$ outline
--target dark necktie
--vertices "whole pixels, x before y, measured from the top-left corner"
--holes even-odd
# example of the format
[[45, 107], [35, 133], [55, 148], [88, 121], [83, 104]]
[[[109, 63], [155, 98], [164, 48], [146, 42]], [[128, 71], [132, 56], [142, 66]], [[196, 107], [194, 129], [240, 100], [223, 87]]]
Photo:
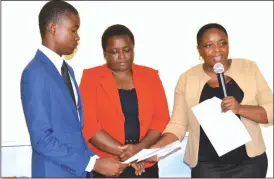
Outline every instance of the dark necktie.
[[69, 74], [68, 69], [68, 68], [65, 62], [63, 60], [63, 66], [62, 64], [61, 70], [62, 76], [67, 86], [73, 100], [76, 107], [76, 103], [73, 89]]

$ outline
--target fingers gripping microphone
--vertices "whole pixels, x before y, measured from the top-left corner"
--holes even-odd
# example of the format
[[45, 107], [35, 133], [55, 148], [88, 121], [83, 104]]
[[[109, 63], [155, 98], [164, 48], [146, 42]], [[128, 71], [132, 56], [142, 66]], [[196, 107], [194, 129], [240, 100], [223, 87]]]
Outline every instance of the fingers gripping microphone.
[[219, 85], [221, 85], [223, 90], [224, 96], [225, 97], [227, 97], [226, 87], [225, 87], [224, 72], [224, 68], [223, 64], [219, 63], [216, 63], [213, 68], [215, 73], [216, 73], [218, 77]]

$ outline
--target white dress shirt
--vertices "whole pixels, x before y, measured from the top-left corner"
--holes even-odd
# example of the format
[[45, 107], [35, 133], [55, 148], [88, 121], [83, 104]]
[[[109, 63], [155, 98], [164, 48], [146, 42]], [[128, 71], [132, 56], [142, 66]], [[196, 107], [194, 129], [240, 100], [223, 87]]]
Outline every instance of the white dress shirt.
[[[48, 48], [43, 45], [41, 45], [39, 49], [42, 52], [48, 57], [55, 66], [58, 71], [61, 76], [61, 69], [64, 59], [54, 52]], [[95, 155], [91, 157], [89, 162], [85, 170], [88, 172], [91, 172], [94, 167], [95, 163], [97, 158], [100, 158], [96, 155]], [[78, 96], [75, 85], [72, 79], [71, 74], [69, 74], [70, 78], [74, 93], [75, 96], [76, 106], [78, 102]], [[77, 109], [78, 114], [78, 118], [80, 122], [79, 112]]]

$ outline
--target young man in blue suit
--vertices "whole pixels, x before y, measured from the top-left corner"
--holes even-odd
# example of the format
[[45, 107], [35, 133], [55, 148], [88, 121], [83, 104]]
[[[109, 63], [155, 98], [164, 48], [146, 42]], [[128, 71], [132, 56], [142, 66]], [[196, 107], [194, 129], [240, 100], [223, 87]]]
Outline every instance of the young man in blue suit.
[[117, 176], [123, 171], [126, 166], [113, 159], [100, 159], [89, 149], [82, 135], [83, 119], [83, 111], [81, 99], [73, 70], [62, 58], [62, 56], [72, 54], [76, 47], [80, 38], [77, 32], [80, 25], [80, 20], [78, 12], [73, 6], [66, 2], [62, 1], [50, 1], [44, 5], [39, 14], [39, 26], [42, 39], [42, 44], [31, 61], [25, 68], [22, 74], [21, 81], [21, 97], [23, 109], [31, 139], [32, 149], [32, 177], [61, 177], [86, 177], [86, 172], [95, 171], [111, 177]]

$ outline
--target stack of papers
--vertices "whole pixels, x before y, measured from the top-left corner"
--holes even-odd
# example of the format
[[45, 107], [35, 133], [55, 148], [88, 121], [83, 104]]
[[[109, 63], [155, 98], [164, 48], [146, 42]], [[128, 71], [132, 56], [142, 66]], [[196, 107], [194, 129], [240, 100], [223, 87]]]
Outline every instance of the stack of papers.
[[241, 121], [232, 111], [228, 111], [224, 113], [221, 110], [221, 102], [223, 101], [216, 97], [207, 100], [191, 108], [193, 112], [206, 134], [213, 146], [219, 156], [221, 156], [245, 144], [251, 140], [251, 138], [248, 132], [245, 127]]
[[143, 149], [127, 160], [122, 163], [127, 164], [128, 164], [135, 161], [139, 162], [154, 156], [157, 155], [160, 157], [163, 157], [181, 148], [181, 144], [179, 140], [176, 141], [165, 146], [160, 148], [152, 149]]

